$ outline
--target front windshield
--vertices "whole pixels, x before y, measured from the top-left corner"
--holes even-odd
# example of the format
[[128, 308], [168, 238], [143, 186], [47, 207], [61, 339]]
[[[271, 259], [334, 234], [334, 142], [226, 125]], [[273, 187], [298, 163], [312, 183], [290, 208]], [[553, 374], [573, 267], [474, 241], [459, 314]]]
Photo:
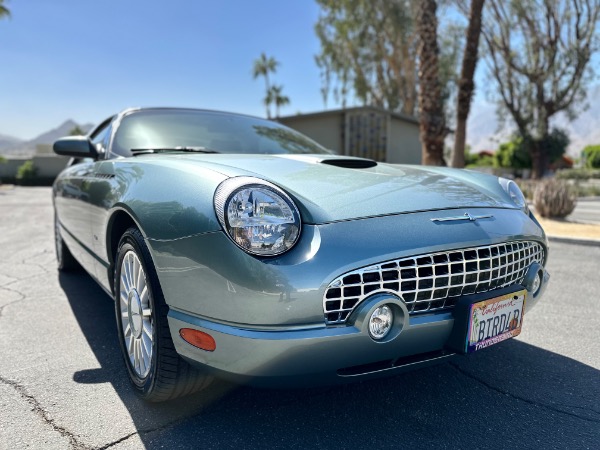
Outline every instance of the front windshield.
[[207, 150], [222, 153], [267, 154], [321, 154], [330, 152], [307, 137], [291, 129], [274, 122], [246, 116], [218, 112], [187, 110], [148, 110], [133, 113], [124, 117], [116, 132], [112, 147], [112, 153], [123, 156], [131, 156], [131, 149], [169, 149], [179, 147], [201, 147]]

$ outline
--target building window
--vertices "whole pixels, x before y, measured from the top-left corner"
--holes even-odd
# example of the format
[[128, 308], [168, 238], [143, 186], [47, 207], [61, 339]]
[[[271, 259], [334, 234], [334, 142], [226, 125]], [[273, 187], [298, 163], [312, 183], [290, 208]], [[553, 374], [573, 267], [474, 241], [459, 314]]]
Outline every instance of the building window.
[[386, 153], [387, 147], [387, 126], [386, 113], [372, 111], [354, 112], [348, 112], [346, 115], [346, 131], [345, 135], [346, 143], [347, 155], [352, 156], [372, 159], [378, 161], [385, 162], [387, 157]]

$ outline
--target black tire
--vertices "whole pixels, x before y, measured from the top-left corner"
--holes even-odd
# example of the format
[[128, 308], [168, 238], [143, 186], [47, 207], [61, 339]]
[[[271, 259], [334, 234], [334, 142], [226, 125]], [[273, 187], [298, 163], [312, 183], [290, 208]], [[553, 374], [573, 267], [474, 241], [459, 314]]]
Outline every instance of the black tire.
[[55, 247], [57, 262], [57, 267], [59, 271], [64, 272], [79, 270], [81, 266], [79, 264], [74, 257], [68, 248], [62, 237], [60, 233], [60, 226], [57, 218], [55, 213], [54, 227], [55, 241]]
[[[118, 247], [114, 274], [115, 310], [119, 342], [131, 383], [136, 393], [145, 400], [153, 402], [159, 402], [174, 399], [207, 388], [211, 383], [213, 378], [203, 373], [183, 360], [176, 352], [172, 340], [167, 318], [168, 310], [148, 248], [140, 231], [136, 228], [130, 228], [123, 234]], [[148, 291], [147, 298], [147, 303], [151, 310], [149, 317], [152, 333], [152, 353], [150, 357], [150, 366], [145, 375], [141, 376], [132, 362], [129, 352], [126, 346], [121, 306], [122, 301], [129, 314], [129, 319], [132, 324], [130, 301], [125, 302], [121, 300], [121, 270], [125, 256], [133, 251], [141, 264], [145, 276], [144, 280]]]

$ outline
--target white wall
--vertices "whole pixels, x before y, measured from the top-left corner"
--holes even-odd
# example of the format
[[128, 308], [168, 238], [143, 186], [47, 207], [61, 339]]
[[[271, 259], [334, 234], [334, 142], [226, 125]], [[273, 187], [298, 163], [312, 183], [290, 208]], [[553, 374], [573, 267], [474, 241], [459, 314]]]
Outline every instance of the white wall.
[[395, 164], [421, 164], [421, 145], [419, 133], [419, 124], [405, 121], [392, 117], [390, 121], [389, 140], [388, 147], [387, 162]]
[[280, 118], [281, 123], [302, 133], [314, 140], [323, 146], [334, 151], [339, 154], [343, 154], [344, 150], [344, 145], [341, 139], [342, 129], [341, 113], [333, 115], [320, 115], [304, 117], [303, 116]]

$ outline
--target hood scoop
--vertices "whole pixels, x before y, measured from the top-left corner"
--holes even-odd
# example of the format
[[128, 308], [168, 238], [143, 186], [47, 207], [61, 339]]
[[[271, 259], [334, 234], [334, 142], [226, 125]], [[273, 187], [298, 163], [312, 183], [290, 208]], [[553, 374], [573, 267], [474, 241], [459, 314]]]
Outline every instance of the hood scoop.
[[337, 158], [333, 159], [326, 159], [319, 161], [323, 164], [344, 168], [355, 169], [364, 169], [371, 168], [377, 166], [377, 162], [373, 160], [361, 158]]

